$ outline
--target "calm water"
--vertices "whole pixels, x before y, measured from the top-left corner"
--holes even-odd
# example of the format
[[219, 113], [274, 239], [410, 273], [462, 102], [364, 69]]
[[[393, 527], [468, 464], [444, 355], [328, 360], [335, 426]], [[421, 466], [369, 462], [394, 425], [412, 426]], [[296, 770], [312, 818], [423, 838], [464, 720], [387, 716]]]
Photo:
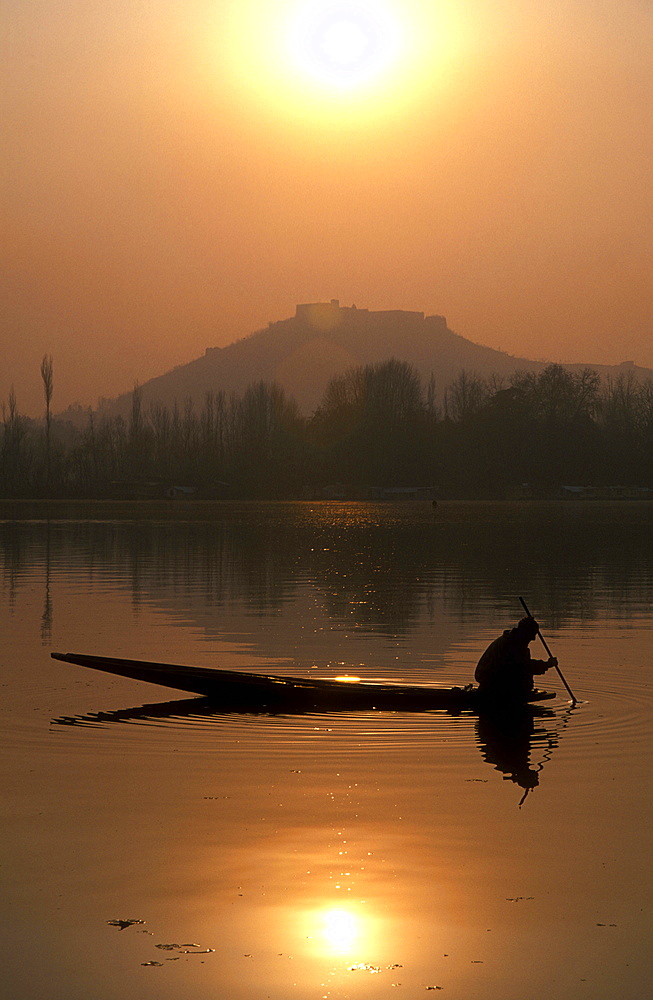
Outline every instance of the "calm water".
[[[3, 997], [31, 1000], [228, 1000], [418, 997], [439, 989], [448, 1000], [643, 1000], [653, 994], [650, 972], [653, 648], [653, 506], [569, 506], [316, 504], [225, 506], [208, 522], [68, 521], [0, 523], [2, 605], [1, 706]], [[525, 596], [580, 703], [572, 711], [556, 674], [545, 680], [559, 695], [525, 732], [498, 733], [471, 715], [360, 713], [273, 716], [221, 714], [191, 697], [50, 660], [51, 649], [291, 673], [466, 683], [485, 644], [520, 617], [519, 594]]]

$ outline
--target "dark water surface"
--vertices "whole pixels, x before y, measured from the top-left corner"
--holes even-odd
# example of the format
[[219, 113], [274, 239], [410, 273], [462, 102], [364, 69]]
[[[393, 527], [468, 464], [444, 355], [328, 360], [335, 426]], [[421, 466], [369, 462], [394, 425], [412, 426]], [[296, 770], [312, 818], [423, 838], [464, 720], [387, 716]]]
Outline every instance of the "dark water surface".
[[[2, 647], [0, 657], [3, 961], [0, 994], [13, 1000], [228, 1000], [419, 997], [432, 990], [457, 1000], [643, 1000], [650, 995], [653, 701], [653, 505], [571, 503], [539, 505], [479, 504], [285, 504], [216, 506], [207, 520], [98, 519], [0, 522]], [[530, 721], [507, 732], [471, 715], [378, 713], [237, 716], [178, 693], [50, 660], [51, 649], [290, 673], [466, 684], [486, 643], [520, 617], [519, 594], [525, 596], [580, 703], [572, 710], [556, 674], [545, 678], [559, 696]]]

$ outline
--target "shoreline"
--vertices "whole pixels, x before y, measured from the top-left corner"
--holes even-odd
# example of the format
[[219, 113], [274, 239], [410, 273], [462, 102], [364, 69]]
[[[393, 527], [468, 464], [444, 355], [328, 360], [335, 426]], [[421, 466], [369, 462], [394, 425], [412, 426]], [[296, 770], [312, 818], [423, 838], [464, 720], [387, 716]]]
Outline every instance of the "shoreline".
[[238, 512], [265, 508], [278, 511], [284, 508], [321, 508], [328, 510], [374, 509], [408, 513], [420, 511], [437, 520], [446, 520], [455, 512], [459, 514], [466, 509], [485, 510], [495, 509], [507, 512], [565, 511], [577, 515], [584, 511], [636, 511], [653, 516], [653, 499], [465, 499], [438, 500], [435, 509], [430, 501], [413, 500], [401, 501], [377, 500], [243, 500], [239, 501], [165, 500], [0, 500], [0, 522], [43, 521], [101, 521], [114, 520], [137, 521], [211, 521], [227, 519]]

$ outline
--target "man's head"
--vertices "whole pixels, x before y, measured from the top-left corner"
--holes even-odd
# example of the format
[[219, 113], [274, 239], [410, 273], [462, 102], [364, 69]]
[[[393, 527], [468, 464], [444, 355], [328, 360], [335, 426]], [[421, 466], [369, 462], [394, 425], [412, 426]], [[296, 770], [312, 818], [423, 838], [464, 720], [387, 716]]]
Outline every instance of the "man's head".
[[539, 629], [538, 624], [534, 618], [529, 615], [518, 622], [517, 629], [530, 643], [537, 636]]

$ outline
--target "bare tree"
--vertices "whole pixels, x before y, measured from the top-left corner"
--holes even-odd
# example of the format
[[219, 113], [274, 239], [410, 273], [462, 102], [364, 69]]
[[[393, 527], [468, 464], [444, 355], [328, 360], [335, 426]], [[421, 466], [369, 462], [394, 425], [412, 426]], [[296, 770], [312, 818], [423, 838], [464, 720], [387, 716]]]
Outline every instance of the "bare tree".
[[45, 401], [46, 405], [46, 424], [45, 428], [46, 448], [46, 486], [49, 490], [50, 485], [51, 471], [51, 402], [53, 394], [53, 360], [52, 355], [47, 354], [43, 356], [40, 370], [43, 383]]
[[1, 459], [3, 491], [19, 488], [24, 469], [25, 459], [23, 444], [23, 439], [26, 434], [26, 421], [18, 412], [15, 390], [12, 384], [7, 406], [2, 402], [2, 417], [3, 429]]
[[489, 394], [489, 389], [486, 381], [477, 374], [463, 369], [458, 376], [448, 387], [445, 394], [445, 408], [447, 416], [455, 421], [462, 422], [474, 416], [487, 401]]

